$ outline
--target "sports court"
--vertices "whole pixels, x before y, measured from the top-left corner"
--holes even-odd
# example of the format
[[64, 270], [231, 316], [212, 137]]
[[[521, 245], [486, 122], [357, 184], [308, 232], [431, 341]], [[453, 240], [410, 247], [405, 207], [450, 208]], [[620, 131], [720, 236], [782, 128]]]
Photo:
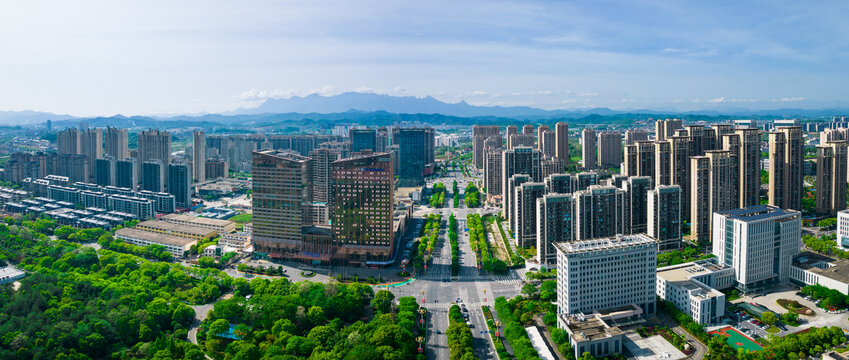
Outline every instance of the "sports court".
[[731, 326], [709, 332], [710, 335], [715, 336], [722, 336], [726, 337], [726, 342], [734, 348], [743, 348], [749, 351], [759, 351], [763, 349], [759, 344], [732, 327]]

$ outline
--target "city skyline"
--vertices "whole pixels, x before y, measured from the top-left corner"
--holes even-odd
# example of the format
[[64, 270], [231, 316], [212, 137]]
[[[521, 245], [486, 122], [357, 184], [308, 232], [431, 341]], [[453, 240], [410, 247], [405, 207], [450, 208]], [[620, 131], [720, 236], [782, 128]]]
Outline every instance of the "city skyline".
[[54, 4], [46, 12], [40, 4], [10, 3], [0, 11], [0, 42], [10, 55], [0, 60], [8, 75], [0, 88], [0, 110], [35, 110], [84, 116], [216, 113], [254, 107], [264, 100], [312, 94], [332, 95], [352, 91], [400, 96], [433, 97], [449, 103], [464, 101], [474, 105], [529, 106], [545, 109], [575, 109], [601, 107], [616, 109], [677, 109], [683, 111], [739, 108], [758, 109], [847, 107], [847, 91], [840, 80], [849, 75], [840, 60], [849, 48], [845, 21], [847, 5], [838, 1], [816, 7], [788, 2], [735, 4], [615, 3], [454, 3], [424, 4], [276, 3], [239, 5], [217, 2], [177, 5], [170, 3], [120, 4], [94, 2], [86, 5]]

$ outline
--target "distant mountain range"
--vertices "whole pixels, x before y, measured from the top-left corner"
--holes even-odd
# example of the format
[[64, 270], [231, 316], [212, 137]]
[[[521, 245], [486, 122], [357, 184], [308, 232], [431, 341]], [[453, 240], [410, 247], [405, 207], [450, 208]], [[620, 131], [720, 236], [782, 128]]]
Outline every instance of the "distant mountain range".
[[45, 112], [25, 110], [26, 111], [0, 111], [0, 125], [32, 125], [42, 123], [48, 120], [60, 121], [61, 120], [73, 119], [76, 117], [65, 114], [61, 115]]
[[447, 103], [431, 97], [394, 96], [370, 93], [350, 92], [332, 96], [313, 94], [302, 97], [297, 96], [285, 99], [268, 99], [256, 108], [243, 108], [219, 114], [160, 116], [122, 116], [80, 118], [69, 115], [32, 111], [0, 111], [0, 125], [35, 125], [49, 120], [65, 125], [84, 120], [92, 126], [105, 126], [147, 127], [164, 122], [193, 122], [192, 126], [266, 124], [284, 124], [296, 126], [298, 121], [329, 122], [338, 121], [380, 123], [398, 121], [415, 121], [436, 124], [458, 124], [473, 123], [471, 119], [482, 122], [541, 121], [548, 119], [583, 119], [579, 123], [602, 123], [608, 119], [621, 120], [628, 117], [644, 119], [650, 117], [687, 117], [700, 116], [726, 118], [733, 117], [764, 119], [775, 118], [816, 118], [849, 113], [849, 108], [800, 109], [796, 108], [785, 108], [770, 110], [754, 110], [742, 108], [731, 108], [731, 104], [711, 110], [682, 112], [672, 109], [648, 109], [614, 110], [603, 108], [548, 110], [524, 106], [474, 106], [463, 101], [456, 103]]
[[836, 109], [809, 109], [785, 108], [770, 110], [757, 110], [721, 105], [712, 110], [694, 111], [681, 111], [673, 109], [644, 109], [614, 110], [602, 107], [598, 108], [551, 110], [547, 110], [524, 106], [475, 106], [462, 101], [455, 103], [447, 103], [431, 97], [395, 96], [370, 93], [348, 92], [333, 96], [325, 96], [313, 94], [302, 97], [296, 96], [285, 99], [268, 99], [256, 108], [240, 109], [225, 114], [315, 113], [324, 114], [354, 111], [383, 111], [400, 114], [438, 114], [461, 117], [493, 116], [525, 119], [548, 118], [578, 118], [590, 115], [600, 115], [605, 116], [630, 113], [649, 114], [684, 114], [758, 116], [795, 117], [814, 117], [835, 115], [849, 112], [848, 108]]

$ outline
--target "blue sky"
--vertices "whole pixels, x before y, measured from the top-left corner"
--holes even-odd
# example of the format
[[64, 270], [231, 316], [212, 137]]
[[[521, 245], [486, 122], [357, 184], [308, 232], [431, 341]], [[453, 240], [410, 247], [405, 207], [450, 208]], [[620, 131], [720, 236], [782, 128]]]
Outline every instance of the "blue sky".
[[76, 1], [7, 1], [0, 6], [0, 110], [38, 110], [77, 115], [150, 114], [217, 112], [258, 105], [263, 99], [318, 93], [329, 95], [347, 91], [375, 92], [393, 95], [432, 96], [447, 102], [465, 101], [481, 105], [526, 105], [549, 109], [598, 107], [696, 110], [738, 108], [754, 109], [848, 107], [849, 1], [800, 2], [796, 1], [581, 1], [555, 2], [375, 1]]

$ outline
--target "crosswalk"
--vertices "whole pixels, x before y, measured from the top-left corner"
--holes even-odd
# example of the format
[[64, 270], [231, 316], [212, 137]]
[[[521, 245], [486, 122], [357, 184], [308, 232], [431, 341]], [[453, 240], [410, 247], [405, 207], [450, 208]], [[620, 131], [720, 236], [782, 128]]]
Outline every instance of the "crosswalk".
[[521, 285], [522, 281], [513, 271], [505, 275], [491, 275], [492, 279], [497, 282], [502, 283], [514, 285]]
[[[453, 305], [456, 303], [448, 302], [441, 302], [439, 303], [425, 303], [423, 306], [429, 310], [445, 310], [449, 309]], [[488, 302], [472, 302], [466, 304], [467, 308], [472, 312], [476, 312], [481, 311], [481, 306], [494, 306], [493, 301], [489, 300]]]

